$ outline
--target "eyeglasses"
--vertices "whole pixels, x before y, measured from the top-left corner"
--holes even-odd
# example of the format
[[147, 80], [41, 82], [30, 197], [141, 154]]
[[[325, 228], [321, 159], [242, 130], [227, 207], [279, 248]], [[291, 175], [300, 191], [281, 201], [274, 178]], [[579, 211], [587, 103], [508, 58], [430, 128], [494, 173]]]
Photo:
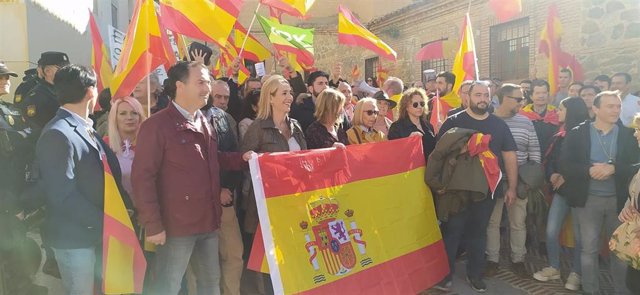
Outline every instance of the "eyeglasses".
[[413, 108], [417, 108], [420, 107], [424, 108], [425, 106], [425, 102], [423, 101], [419, 102], [415, 102], [412, 104]]
[[378, 115], [379, 113], [379, 111], [375, 110], [367, 110], [363, 112], [365, 113], [369, 116]]
[[516, 102], [520, 103], [522, 101], [526, 98], [522, 97], [520, 97], [506, 96], [513, 99], [517, 101]]

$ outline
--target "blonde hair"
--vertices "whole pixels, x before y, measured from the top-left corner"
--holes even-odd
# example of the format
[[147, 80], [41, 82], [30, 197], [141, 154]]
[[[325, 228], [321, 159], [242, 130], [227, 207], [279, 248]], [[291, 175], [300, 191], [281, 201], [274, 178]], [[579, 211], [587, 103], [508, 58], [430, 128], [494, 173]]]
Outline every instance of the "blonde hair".
[[408, 109], [409, 106], [412, 102], [412, 97], [417, 95], [421, 97], [425, 103], [425, 105], [423, 108], [423, 113], [421, 119], [427, 120], [425, 119], [429, 111], [427, 102], [428, 100], [426, 93], [423, 89], [417, 88], [410, 88], [404, 92], [400, 101], [399, 114], [399, 119], [409, 118]]
[[271, 98], [276, 95], [279, 86], [284, 85], [289, 85], [289, 82], [283, 77], [279, 75], [273, 75], [266, 80], [263, 84], [261, 90], [260, 98], [258, 104], [257, 119], [267, 119], [272, 116]]
[[[123, 142], [118, 129], [117, 122], [117, 115], [119, 106], [123, 103], [127, 103], [138, 113], [140, 121], [139, 124], [141, 124], [146, 118], [145, 113], [141, 104], [134, 98], [130, 96], [125, 97], [121, 98], [112, 101], [112, 105], [111, 109], [109, 113], [108, 122], [108, 127], [109, 145], [112, 150], [117, 154], [121, 154], [123, 152], [122, 149]], [[135, 145], [135, 142], [131, 143]]]
[[353, 127], [354, 126], [363, 125], [363, 118], [364, 104], [369, 103], [371, 103], [377, 110], [376, 99], [369, 97], [365, 97], [357, 102], [357, 103], [354, 110], [354, 114], [352, 122]]
[[316, 103], [316, 108], [314, 116], [317, 120], [324, 124], [329, 123], [334, 123], [338, 124], [342, 123], [342, 116], [338, 113], [340, 109], [344, 104], [346, 100], [345, 96], [340, 92], [336, 90], [331, 88], [327, 88], [318, 95]]

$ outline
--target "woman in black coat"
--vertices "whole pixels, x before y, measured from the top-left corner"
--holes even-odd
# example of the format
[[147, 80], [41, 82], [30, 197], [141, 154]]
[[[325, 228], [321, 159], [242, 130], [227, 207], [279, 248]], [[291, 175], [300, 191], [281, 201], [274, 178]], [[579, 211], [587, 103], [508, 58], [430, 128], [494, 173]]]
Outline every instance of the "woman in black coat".
[[435, 147], [436, 142], [435, 135], [433, 128], [427, 119], [428, 110], [427, 103], [428, 99], [424, 90], [417, 88], [411, 88], [404, 92], [400, 101], [399, 114], [399, 119], [390, 126], [388, 138], [390, 140], [412, 136], [422, 136], [423, 148], [425, 159], [426, 160]]

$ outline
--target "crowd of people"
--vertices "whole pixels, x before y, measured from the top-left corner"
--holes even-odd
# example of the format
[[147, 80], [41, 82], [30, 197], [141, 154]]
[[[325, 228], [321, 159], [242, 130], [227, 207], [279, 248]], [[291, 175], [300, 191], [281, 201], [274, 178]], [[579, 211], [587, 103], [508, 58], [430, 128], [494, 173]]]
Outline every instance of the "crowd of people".
[[[31, 282], [40, 264], [40, 250], [25, 233], [39, 230], [46, 255], [43, 272], [61, 278], [67, 294], [91, 294], [100, 285], [104, 195], [104, 164], [109, 166], [143, 247], [148, 264], [144, 294], [268, 294], [272, 292], [268, 275], [248, 270], [246, 264], [259, 221], [247, 164], [253, 153], [284, 152], [368, 144], [413, 136], [421, 137], [427, 169], [424, 180], [431, 187], [451, 273], [433, 288], [451, 290], [457, 258], [466, 257], [467, 281], [476, 292], [488, 291], [484, 278], [494, 276], [500, 269], [501, 226], [509, 230], [510, 268], [516, 275], [544, 282], [561, 279], [561, 229], [570, 215], [574, 240], [570, 271], [564, 287], [590, 294], [599, 293], [599, 262], [603, 237], [608, 239], [620, 224], [640, 217], [637, 201], [640, 182], [636, 167], [640, 154], [640, 99], [630, 93], [630, 74], [599, 75], [591, 81], [573, 81], [570, 70], [560, 70], [559, 90], [552, 94], [549, 83], [538, 78], [515, 84], [487, 78], [455, 85], [456, 76], [444, 71], [407, 86], [400, 78], [390, 77], [378, 88], [373, 87], [374, 77], [344, 79], [337, 65], [332, 72], [314, 71], [304, 77], [284, 59], [279, 60], [283, 75], [273, 73], [238, 84], [238, 63], [234, 61], [232, 77], [213, 79], [205, 60], [181, 61], [169, 68], [165, 82], [152, 73], [138, 84], [130, 97], [112, 98], [108, 87], [98, 94], [95, 72], [83, 66], [71, 64], [66, 54], [58, 52], [42, 53], [36, 72], [29, 74], [15, 92], [14, 103], [0, 103], [0, 157], [5, 168], [0, 169], [0, 268], [7, 270], [0, 274], [12, 278], [7, 294], [46, 294], [46, 289]], [[640, 294], [640, 273], [612, 254], [608, 259], [615, 289], [621, 293]], [[524, 265], [527, 249], [538, 248], [548, 258], [548, 266], [530, 274]], [[0, 63], [0, 96], [10, 93], [10, 78], [19, 76]], [[462, 105], [449, 111], [446, 118], [431, 119], [435, 101]]]

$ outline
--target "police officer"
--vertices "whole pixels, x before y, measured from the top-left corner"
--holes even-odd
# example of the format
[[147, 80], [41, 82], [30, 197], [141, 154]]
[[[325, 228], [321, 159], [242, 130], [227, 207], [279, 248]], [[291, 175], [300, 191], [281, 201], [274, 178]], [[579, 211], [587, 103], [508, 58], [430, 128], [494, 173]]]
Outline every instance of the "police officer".
[[[32, 278], [39, 268], [41, 257], [40, 249], [34, 241], [26, 236], [26, 228], [23, 221], [25, 214], [19, 200], [19, 196], [25, 185], [24, 171], [28, 159], [27, 152], [34, 144], [35, 140], [33, 134], [18, 110], [0, 99], [0, 164], [2, 168], [0, 172], [0, 280], [7, 284], [0, 285], [0, 294], [46, 294], [46, 288], [32, 284]], [[9, 70], [4, 64], [0, 62], [0, 97], [9, 93], [10, 87], [10, 76], [17, 77], [16, 73]]]
[[40, 79], [37, 74], [37, 68], [32, 68], [24, 71], [25, 76], [24, 76], [22, 81], [15, 90], [14, 97], [14, 107], [20, 109], [24, 109], [22, 102], [24, 102], [23, 97], [37, 85]]
[[59, 68], [69, 64], [68, 56], [64, 53], [51, 51], [42, 53], [38, 63], [38, 73], [41, 78], [38, 83], [27, 95], [22, 97], [24, 101], [20, 104], [23, 106], [22, 112], [26, 117], [29, 124], [38, 133], [55, 115], [59, 106], [53, 85], [54, 77]]

